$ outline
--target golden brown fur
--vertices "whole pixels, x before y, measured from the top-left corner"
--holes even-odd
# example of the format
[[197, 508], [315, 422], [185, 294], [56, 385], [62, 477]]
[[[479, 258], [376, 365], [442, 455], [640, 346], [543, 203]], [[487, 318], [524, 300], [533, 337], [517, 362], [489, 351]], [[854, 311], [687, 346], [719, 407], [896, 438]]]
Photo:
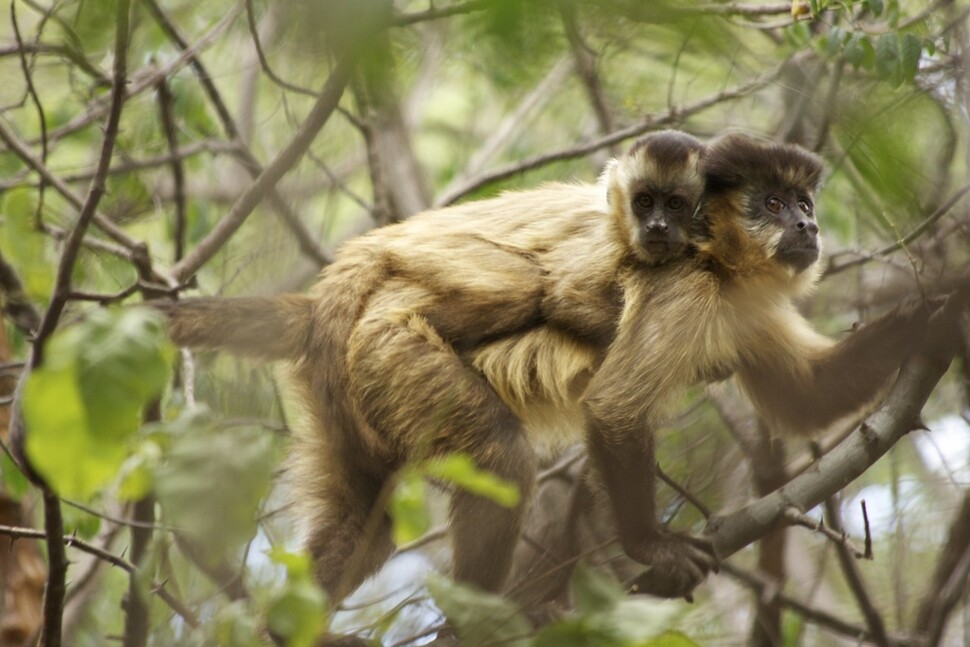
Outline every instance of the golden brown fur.
[[[700, 196], [699, 165], [702, 144], [682, 133], [666, 132], [647, 137], [595, 184], [555, 184], [427, 213], [348, 242], [307, 297], [237, 300], [192, 300], [168, 307], [173, 338], [178, 344], [229, 349], [266, 358], [292, 359], [294, 380], [309, 411], [309, 424], [298, 436], [292, 469], [311, 551], [317, 556], [320, 579], [332, 595], [345, 595], [382, 562], [392, 548], [380, 498], [388, 478], [406, 461], [450, 451], [468, 451], [481, 466], [517, 484], [526, 499], [534, 477], [533, 436], [543, 432], [564, 433], [582, 426], [579, 396], [615, 335], [628, 284], [642, 282], [659, 263], [690, 252], [689, 225]], [[456, 577], [493, 589], [500, 587], [507, 573], [521, 513], [459, 491], [452, 508]], [[637, 190], [662, 200], [676, 192], [685, 208], [650, 212], [663, 229], [650, 235], [651, 250], [639, 248], [629, 202], [632, 189], [618, 184], [651, 181]]]
[[[614, 508], [624, 549], [631, 557], [653, 567], [658, 595], [684, 596], [705, 575], [710, 556], [660, 528], [655, 514], [653, 434], [688, 386], [737, 374], [759, 409], [778, 428], [809, 430], [845, 413], [875, 393], [902, 358], [902, 341], [922, 315], [910, 312], [885, 319], [837, 344], [815, 333], [790, 302], [814, 283], [814, 219], [798, 211], [816, 190], [822, 166], [814, 156], [798, 149], [729, 136], [706, 151], [690, 136], [669, 132], [646, 138], [608, 169], [598, 185], [555, 184], [426, 213], [347, 243], [308, 296], [234, 302], [212, 301], [170, 307], [173, 338], [180, 344], [228, 348], [268, 358], [287, 357], [310, 417], [294, 451], [293, 478], [320, 580], [333, 596], [345, 595], [384, 561], [392, 549], [382, 498], [388, 480], [406, 461], [451, 451], [467, 451], [483, 467], [516, 484], [527, 498], [534, 477], [536, 436], [586, 432], [590, 453]], [[522, 513], [459, 491], [452, 500], [455, 577], [495, 590], [506, 576]], [[765, 216], [765, 197], [776, 193], [786, 200], [785, 219]], [[696, 212], [702, 177], [708, 189], [703, 207]]]

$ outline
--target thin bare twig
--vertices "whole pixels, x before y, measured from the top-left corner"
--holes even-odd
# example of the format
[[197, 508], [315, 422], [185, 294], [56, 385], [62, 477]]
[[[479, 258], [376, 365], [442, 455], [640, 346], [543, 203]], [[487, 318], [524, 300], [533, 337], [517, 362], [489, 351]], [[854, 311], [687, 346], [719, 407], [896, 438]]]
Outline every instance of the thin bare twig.
[[[861, 573], [856, 562], [859, 555], [851, 552], [844, 542], [834, 542], [836, 552], [843, 574], [850, 589], [865, 620], [873, 641], [881, 647], [888, 647], [889, 641], [882, 616], [875, 606], [869, 594]], [[838, 506], [834, 498], [830, 497], [825, 502], [825, 514], [830, 528], [844, 537], [846, 536], [843, 530]]]
[[[188, 59], [206, 94], [216, 111], [227, 137], [236, 144], [235, 155], [249, 175], [258, 182], [265, 170], [248, 147], [244, 143], [237, 125], [215, 85], [210, 74], [197, 55], [198, 46], [190, 46], [155, 0], [144, 0], [154, 19], [166, 34], [179, 48]], [[302, 253], [322, 266], [328, 263], [329, 259], [300, 220], [276, 189], [273, 181], [269, 195], [271, 205], [294, 235]]]
[[[204, 152], [216, 154], [236, 154], [237, 145], [222, 140], [204, 139], [186, 145], [164, 154], [138, 159], [128, 159], [113, 164], [107, 173], [110, 176], [169, 165], [174, 161], [183, 161]], [[0, 191], [21, 187], [37, 186], [25, 177], [29, 172], [25, 171], [7, 179], [0, 180]], [[69, 184], [81, 182], [90, 182], [95, 172], [93, 168], [70, 173], [63, 173], [58, 176], [64, 183]]]
[[[36, 109], [41, 133], [41, 162], [45, 165], [48, 155], [47, 121], [45, 112], [33, 82], [33, 78], [21, 35], [16, 14], [16, 2], [11, 2], [10, 7], [11, 24], [20, 52], [19, 58], [28, 93]], [[39, 184], [37, 204], [35, 210], [35, 221], [39, 222], [43, 212], [46, 184], [42, 178]]]
[[[773, 596], [781, 605], [789, 609], [810, 622], [840, 635], [845, 636], [853, 640], [866, 639], [871, 639], [866, 628], [848, 622], [823, 610], [815, 608], [788, 595], [776, 591]], [[774, 582], [771, 582], [757, 574], [746, 571], [729, 562], [721, 562], [720, 571], [729, 575], [748, 587], [760, 594], [774, 586]], [[914, 645], [918, 642], [901, 637], [893, 636], [892, 645]]]
[[158, 83], [158, 101], [161, 124], [171, 158], [170, 167], [173, 184], [173, 196], [175, 204], [174, 248], [174, 261], [178, 262], [184, 255], [187, 213], [184, 172], [181, 158], [177, 155], [178, 143], [177, 129], [173, 112], [173, 98], [167, 80], [163, 78]]
[[194, 249], [172, 268], [172, 274], [179, 280], [183, 280], [193, 274], [212, 257], [242, 224], [252, 211], [281, 178], [289, 170], [300, 160], [320, 130], [333, 112], [347, 83], [351, 66], [350, 59], [345, 57], [335, 65], [314, 106], [289, 143], [259, 175], [252, 184], [236, 201], [225, 216]]
[[679, 121], [719, 103], [743, 97], [766, 86], [775, 80], [783, 66], [779, 65], [769, 72], [756, 79], [742, 84], [732, 89], [722, 91], [710, 96], [679, 108], [675, 107], [662, 114], [647, 117], [639, 122], [583, 144], [566, 149], [538, 155], [520, 162], [503, 167], [471, 179], [462, 185], [443, 195], [437, 201], [438, 206], [450, 205], [464, 196], [485, 186], [555, 162], [582, 157], [591, 153], [665, 125]]
[[712, 511], [699, 499], [685, 488], [672, 479], [663, 471], [658, 463], [656, 466], [656, 471], [661, 480], [686, 500], [692, 504], [706, 519], [710, 518]]
[[247, 23], [257, 56], [263, 71], [273, 82], [282, 88], [288, 90], [304, 95], [316, 97], [317, 93], [310, 89], [295, 85], [284, 80], [275, 73], [269, 64], [262, 47], [256, 23], [253, 6], [253, 0], [245, 0], [245, 4], [247, 17]]
[[908, 234], [897, 241], [874, 252], [867, 254], [860, 253], [860, 257], [837, 265], [830, 265], [823, 274], [823, 279], [851, 268], [864, 264], [876, 259], [884, 257], [898, 250], [903, 249], [921, 236], [936, 222], [944, 216], [966, 195], [970, 192], [970, 182], [958, 189], [939, 207]]
[[[58, 323], [71, 290], [71, 277], [85, 231], [95, 216], [97, 206], [104, 192], [105, 179], [116, 141], [125, 92], [129, 35], [129, 0], [119, 0], [116, 13], [113, 77], [110, 107], [97, 167], [98, 171], [93, 181], [76, 223], [66, 242], [58, 265], [54, 288], [49, 305], [42, 318], [32, 349], [31, 367], [36, 368], [43, 364], [44, 345]], [[67, 564], [63, 541], [63, 523], [59, 498], [45, 486], [43, 496], [49, 567], [44, 603], [44, 619], [42, 643], [46, 647], [60, 647]]]
[[[14, 153], [41, 177], [42, 181], [54, 188], [70, 205], [83, 212], [86, 200], [76, 193], [60, 178], [52, 173], [42, 159], [34, 155], [29, 149], [27, 144], [21, 140], [5, 122], [0, 119], [0, 137], [10, 150]], [[103, 214], [97, 211], [95, 202], [94, 211], [90, 217], [99, 228], [118, 243], [130, 251], [144, 244], [130, 236]], [[100, 180], [100, 190], [103, 194], [107, 171], [100, 168], [100, 161], [92, 178], [92, 184]]]
[[488, 5], [487, 0], [468, 0], [470, 1], [458, 3], [445, 7], [432, 7], [426, 11], [401, 14], [395, 15], [392, 20], [393, 26], [406, 26], [414, 24], [487, 9]]
[[104, 87], [110, 87], [112, 81], [101, 71], [76, 50], [66, 46], [44, 43], [23, 43], [23, 45], [15, 45], [0, 47], [0, 58], [15, 55], [19, 56], [23, 53], [62, 56], [66, 58], [80, 70], [86, 73], [94, 79], [97, 86]]
[[[61, 535], [62, 546], [68, 546], [92, 555], [114, 566], [122, 569], [133, 575], [137, 570], [136, 566], [130, 562], [110, 552], [71, 535]], [[184, 603], [180, 602], [166, 590], [163, 584], [154, 584], [151, 588], [152, 592], [158, 595], [192, 627], [200, 626], [200, 622]], [[43, 540], [47, 538], [47, 534], [43, 531], [30, 528], [0, 525], [0, 534], [16, 538], [35, 539]]]

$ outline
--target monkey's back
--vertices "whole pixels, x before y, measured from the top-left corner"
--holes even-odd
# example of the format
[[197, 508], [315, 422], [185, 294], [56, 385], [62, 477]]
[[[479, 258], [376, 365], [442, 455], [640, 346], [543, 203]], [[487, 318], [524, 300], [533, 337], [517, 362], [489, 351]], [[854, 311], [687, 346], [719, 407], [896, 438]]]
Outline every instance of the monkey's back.
[[[615, 247], [608, 243], [608, 227], [603, 188], [592, 185], [553, 184], [529, 191], [505, 193], [497, 197], [420, 214], [402, 223], [379, 229], [344, 244], [311, 293], [316, 304], [308, 352], [295, 369], [314, 414], [332, 439], [315, 439], [332, 449], [363, 446], [368, 454], [393, 460], [397, 451], [385, 432], [379, 432], [361, 416], [354, 402], [371, 397], [372, 382], [355, 377], [350, 369], [398, 329], [424, 330], [430, 344], [451, 349], [461, 361], [482, 370], [475, 354], [516, 344], [534, 330], [544, 341], [530, 337], [503, 358], [495, 371], [534, 372], [550, 377], [561, 394], [570, 391], [596, 358], [596, 348], [577, 331], [603, 340], [611, 335], [617, 312], [613, 275]], [[428, 358], [417, 352], [401, 361], [419, 374]], [[482, 371], [504, 400], [510, 391], [491, 379], [497, 375]], [[377, 426], [392, 427], [385, 420]]]

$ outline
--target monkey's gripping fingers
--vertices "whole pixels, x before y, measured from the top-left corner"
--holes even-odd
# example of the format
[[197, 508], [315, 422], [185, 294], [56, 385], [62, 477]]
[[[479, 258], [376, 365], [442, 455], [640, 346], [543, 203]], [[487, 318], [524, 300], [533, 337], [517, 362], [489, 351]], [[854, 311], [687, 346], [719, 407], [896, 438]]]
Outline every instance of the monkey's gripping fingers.
[[717, 571], [719, 564], [711, 543], [704, 538], [665, 532], [644, 540], [635, 549], [626, 551], [631, 558], [647, 566], [643, 573], [636, 577], [630, 587], [631, 593], [641, 593], [670, 598], [683, 597], [692, 602], [691, 591], [704, 580], [708, 572], [712, 570]]

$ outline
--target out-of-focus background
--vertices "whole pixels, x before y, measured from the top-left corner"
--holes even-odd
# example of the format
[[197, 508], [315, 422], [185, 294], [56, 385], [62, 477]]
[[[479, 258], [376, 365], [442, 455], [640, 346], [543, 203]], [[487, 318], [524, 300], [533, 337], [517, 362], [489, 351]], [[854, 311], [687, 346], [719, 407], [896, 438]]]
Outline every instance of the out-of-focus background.
[[[594, 181], [606, 161], [652, 130], [675, 127], [706, 140], [731, 129], [799, 144], [824, 156], [829, 172], [817, 208], [826, 248], [819, 290], [799, 305], [817, 328], [834, 338], [906, 301], [951, 292], [967, 265], [970, 232], [968, 12], [966, 0], [797, 0], [793, 2], [497, 0], [241, 0], [7, 0], [0, 25], [0, 285], [4, 323], [0, 346], [3, 428], [18, 378], [34, 367], [22, 406], [30, 422], [25, 450], [45, 485], [30, 482], [4, 453], [0, 506], [0, 646], [48, 645], [313, 645], [324, 628], [398, 646], [431, 642], [446, 615], [467, 644], [606, 645], [960, 645], [969, 643], [968, 578], [970, 571], [970, 373], [970, 326], [923, 410], [923, 422], [824, 506], [802, 512], [731, 558], [695, 592], [694, 604], [623, 595], [623, 585], [638, 569], [621, 558], [602, 506], [583, 504], [581, 448], [547, 457], [511, 584], [537, 603], [523, 612], [505, 598], [483, 596], [428, 573], [448, 571], [442, 492], [419, 471], [402, 480], [392, 508], [401, 549], [381, 574], [335, 611], [316, 587], [285, 499], [287, 435], [300, 418], [280, 369], [225, 356], [179, 353], [165, 344], [158, 320], [123, 305], [173, 294], [256, 295], [305, 290], [343, 239], [435, 207], [555, 180]], [[809, 441], [782, 441], [761, 423], [729, 382], [695, 390], [659, 444], [659, 464], [677, 486], [661, 486], [665, 518], [679, 530], [702, 531], [704, 509], [727, 514], [801, 473], [856, 426], [851, 420]]]

